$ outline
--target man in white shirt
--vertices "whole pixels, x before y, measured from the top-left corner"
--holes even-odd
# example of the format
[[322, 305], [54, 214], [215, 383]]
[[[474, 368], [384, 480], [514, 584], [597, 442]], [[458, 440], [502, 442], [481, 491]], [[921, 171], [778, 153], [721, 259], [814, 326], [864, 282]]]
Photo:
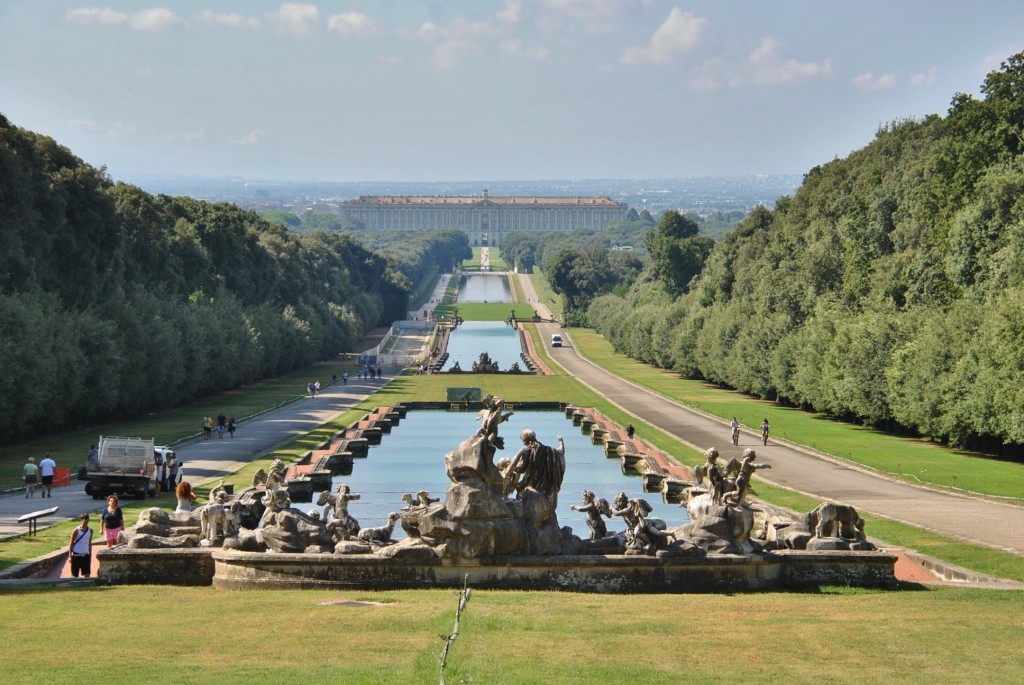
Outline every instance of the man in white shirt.
[[43, 492], [42, 497], [52, 498], [51, 492], [56, 466], [56, 464], [49, 453], [46, 453], [39, 465]]

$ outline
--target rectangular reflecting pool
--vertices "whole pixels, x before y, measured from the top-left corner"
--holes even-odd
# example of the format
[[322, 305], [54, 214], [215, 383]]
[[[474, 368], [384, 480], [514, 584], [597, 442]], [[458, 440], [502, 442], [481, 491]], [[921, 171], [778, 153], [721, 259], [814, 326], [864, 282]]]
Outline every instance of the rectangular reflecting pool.
[[[334, 477], [332, 489], [344, 481], [362, 498], [349, 504], [349, 513], [364, 527], [383, 526], [389, 512], [400, 511], [404, 506], [402, 494], [425, 490], [443, 503], [450, 481], [445, 473], [444, 456], [477, 431], [480, 424], [473, 412], [452, 412], [432, 410], [411, 410], [379, 445], [370, 447], [368, 458], [355, 460], [352, 475]], [[495, 455], [495, 462], [502, 457], [512, 458], [522, 445], [518, 436], [523, 429], [533, 429], [542, 443], [555, 446], [558, 435], [562, 435], [566, 446], [566, 472], [558, 500], [557, 514], [560, 526], [571, 526], [576, 535], [585, 538], [589, 535], [585, 515], [571, 510], [571, 505], [580, 503], [582, 490], [587, 489], [610, 502], [620, 490], [630, 498], [642, 497], [654, 506], [653, 516], [663, 519], [671, 527], [687, 523], [686, 508], [663, 503], [660, 494], [643, 492], [642, 477], [623, 475], [618, 458], [606, 458], [602, 445], [593, 445], [589, 435], [585, 434], [559, 411], [530, 411], [516, 412], [500, 429], [506, 447]], [[624, 527], [621, 518], [607, 520], [608, 531], [621, 531]], [[394, 539], [406, 537], [400, 525], [395, 526]], [[306, 511], [321, 508], [304, 504], [296, 506]]]
[[504, 322], [484, 321], [465, 321], [450, 332], [446, 350], [449, 356], [443, 370], [448, 371], [457, 361], [463, 371], [469, 372], [482, 352], [487, 352], [493, 361], [497, 363], [500, 371], [506, 371], [517, 361], [522, 369], [527, 370], [521, 357], [522, 349], [519, 331]]
[[487, 275], [473, 274], [462, 276], [457, 301], [464, 302], [511, 303], [513, 300], [507, 277], [503, 274]]

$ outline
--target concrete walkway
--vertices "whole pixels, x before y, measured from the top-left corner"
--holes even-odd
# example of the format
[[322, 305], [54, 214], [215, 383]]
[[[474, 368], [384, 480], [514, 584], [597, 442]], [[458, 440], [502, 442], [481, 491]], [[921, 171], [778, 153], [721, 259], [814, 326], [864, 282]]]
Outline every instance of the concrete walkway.
[[[727, 422], [689, 409], [674, 401], [609, 373], [580, 356], [567, 333], [556, 324], [538, 324], [550, 356], [568, 373], [589, 386], [619, 407], [698, 450], [717, 447], [723, 461], [740, 456], [745, 448], [755, 448], [759, 461], [772, 464], [771, 471], [758, 471], [757, 478], [816, 497], [851, 505], [859, 510], [906, 523], [968, 542], [976, 543], [1024, 556], [1024, 507], [904, 483], [843, 460], [812, 453], [798, 446], [770, 439], [767, 446], [762, 446], [759, 435], [751, 431], [742, 432], [739, 446], [732, 446]], [[529, 300], [537, 301], [536, 292], [527, 276], [520, 276]], [[550, 348], [550, 334], [560, 332], [566, 340], [565, 347]], [[542, 317], [551, 318], [544, 305], [534, 305]]]

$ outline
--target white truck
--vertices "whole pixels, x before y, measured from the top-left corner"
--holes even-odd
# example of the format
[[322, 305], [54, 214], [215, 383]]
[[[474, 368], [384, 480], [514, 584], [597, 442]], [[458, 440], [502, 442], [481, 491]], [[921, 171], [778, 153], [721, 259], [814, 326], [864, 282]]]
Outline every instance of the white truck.
[[132, 495], [138, 499], [156, 495], [158, 476], [157, 462], [159, 461], [153, 439], [100, 436], [98, 446], [97, 463], [90, 462], [87, 469], [85, 492], [94, 499], [103, 499], [111, 494]]

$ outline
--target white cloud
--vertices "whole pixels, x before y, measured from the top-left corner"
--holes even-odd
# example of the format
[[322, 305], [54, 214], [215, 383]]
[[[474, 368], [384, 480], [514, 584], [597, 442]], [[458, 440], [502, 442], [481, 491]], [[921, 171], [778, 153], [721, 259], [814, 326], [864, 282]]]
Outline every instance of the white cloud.
[[913, 74], [910, 78], [909, 82], [911, 87], [920, 87], [934, 83], [938, 77], [938, 67], [932, 67], [925, 72]]
[[694, 71], [690, 80], [690, 86], [696, 90], [715, 90], [727, 85], [731, 88], [737, 88], [753, 85], [781, 85], [795, 83], [804, 79], [826, 76], [832, 73], [832, 60], [828, 57], [819, 62], [803, 62], [787, 56], [784, 52], [783, 45], [775, 38], [765, 37], [747, 57], [739, 61], [723, 57], [716, 57], [708, 60]]
[[852, 83], [860, 89], [866, 92], [884, 90], [889, 90], [895, 87], [897, 83], [897, 77], [893, 74], [884, 74], [876, 76], [870, 71], [857, 75], [852, 79]]
[[399, 56], [395, 55], [384, 55], [378, 57], [376, 61], [380, 64], [391, 65], [399, 65], [404, 63], [404, 59]]
[[91, 7], [67, 10], [65, 17], [66, 21], [86, 25], [91, 25], [95, 24], [108, 25], [121, 24], [127, 22], [130, 17], [127, 13], [116, 11], [108, 7], [100, 8]]
[[571, 34], [579, 32], [591, 36], [613, 34], [618, 30], [620, 17], [631, 12], [636, 12], [656, 4], [651, 0], [538, 0], [532, 14], [532, 19], [543, 32], [559, 34]]
[[510, 39], [500, 43], [499, 46], [502, 51], [508, 55], [536, 60], [542, 60], [547, 59], [550, 55], [550, 51], [546, 48], [524, 48], [519, 40]]
[[256, 128], [240, 138], [231, 139], [230, 142], [235, 144], [244, 145], [255, 145], [262, 141], [266, 137], [266, 133], [261, 129]]
[[121, 139], [133, 136], [137, 133], [137, 125], [133, 122], [115, 122], [109, 125], [101, 123], [89, 118], [67, 120], [67, 124], [71, 128], [77, 131], [85, 131], [99, 133], [110, 139]]
[[196, 16], [196, 22], [209, 26], [232, 28], [243, 28], [254, 29], [259, 28], [262, 24], [261, 20], [257, 17], [244, 15], [236, 13], [230, 13], [216, 12], [209, 10], [204, 10]]
[[645, 5], [650, 3], [636, 0], [539, 0], [538, 5], [543, 8], [579, 19], [584, 20], [614, 16], [640, 5]]
[[708, 20], [674, 7], [664, 22], [657, 29], [647, 43], [639, 46], [632, 46], [623, 51], [622, 62], [629, 65], [635, 65], [644, 63], [667, 64], [671, 62], [679, 55], [690, 50], [699, 42], [702, 32], [710, 24]]
[[70, 128], [80, 131], [95, 131], [100, 129], [99, 124], [94, 120], [86, 118], [87, 119], [73, 119], [68, 121], [67, 123]]
[[376, 22], [370, 16], [357, 12], [351, 12], [329, 16], [327, 21], [328, 29], [336, 32], [345, 37], [359, 35], [372, 35], [379, 32], [379, 28]]
[[440, 30], [438, 26], [431, 21], [427, 21], [421, 25], [417, 33], [418, 37], [425, 40], [433, 40], [440, 35]]
[[496, 15], [501, 22], [508, 24], [516, 24], [521, 20], [523, 13], [521, 0], [506, 0], [502, 9]]
[[808, 78], [830, 74], [832, 70], [832, 61], [827, 58], [820, 62], [803, 62], [784, 56], [782, 43], [771, 37], [764, 37], [760, 44], [748, 57], [736, 73], [729, 78], [729, 86], [736, 87], [747, 85], [774, 85], [791, 83]]
[[113, 123], [106, 131], [105, 134], [109, 139], [122, 139], [132, 137], [136, 134], [138, 128], [136, 122], [118, 122]]
[[132, 70], [132, 76], [140, 78], [150, 78], [153, 74], [152, 69], [148, 67], [137, 67]]
[[422, 24], [416, 33], [418, 37], [429, 42], [440, 41], [433, 53], [434, 62], [440, 69], [450, 69], [460, 62], [466, 55], [480, 53], [500, 39], [503, 30], [486, 21], [470, 21], [460, 17], [444, 25], [439, 25], [429, 21]]
[[182, 136], [182, 140], [186, 142], [199, 142], [206, 139], [207, 131], [206, 127], [198, 127], [200, 128], [185, 132]]
[[158, 8], [150, 8], [138, 11], [131, 16], [130, 23], [131, 28], [141, 31], [154, 32], [159, 32], [176, 25], [184, 23], [182, 19], [169, 9], [160, 7]]
[[312, 34], [320, 21], [320, 10], [316, 5], [293, 3], [286, 3], [281, 5], [272, 17], [280, 32], [300, 37]]
[[445, 70], [449, 69], [455, 66], [467, 55], [476, 53], [482, 50], [481, 46], [473, 41], [461, 40], [456, 39], [445, 42], [437, 46], [433, 52], [435, 63], [440, 69]]

